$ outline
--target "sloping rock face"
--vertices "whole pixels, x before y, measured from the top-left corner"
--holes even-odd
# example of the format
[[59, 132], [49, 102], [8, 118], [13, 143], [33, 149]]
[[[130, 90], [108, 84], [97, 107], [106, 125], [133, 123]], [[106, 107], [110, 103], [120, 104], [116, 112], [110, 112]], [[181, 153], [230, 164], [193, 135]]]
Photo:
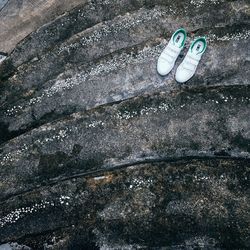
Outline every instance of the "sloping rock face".
[[0, 50], [7, 52], [11, 52], [15, 47], [18, 42], [26, 37], [30, 33], [44, 24], [55, 19], [58, 15], [62, 14], [66, 11], [68, 11], [80, 4], [84, 4], [85, 0], [71, 0], [70, 2], [65, 0], [57, 1], [59, 0], [0, 0], [0, 8], [1, 12], [0, 15], [1, 21], [0, 38]]
[[[2, 54], [0, 65], [0, 240], [2, 249], [250, 249], [250, 244], [250, 85], [250, 1], [191, 0], [177, 1], [149, 0], [36, 1], [16, 1], [0, 1], [0, 20], [5, 24], [0, 27], [0, 50]], [[187, 84], [180, 85], [174, 81], [174, 71], [187, 51], [192, 38], [200, 35], [207, 35], [208, 47], [194, 77]], [[156, 60], [173, 32], [180, 27], [185, 27], [188, 32], [188, 40], [174, 70], [166, 78], [156, 74]]]

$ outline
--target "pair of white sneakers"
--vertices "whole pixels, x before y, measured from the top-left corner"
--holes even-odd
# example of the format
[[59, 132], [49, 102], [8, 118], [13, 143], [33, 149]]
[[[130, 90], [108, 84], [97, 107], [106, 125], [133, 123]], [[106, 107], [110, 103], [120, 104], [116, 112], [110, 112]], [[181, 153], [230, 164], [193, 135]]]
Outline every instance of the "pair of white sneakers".
[[[175, 76], [176, 82], [183, 83], [187, 81], [194, 75], [200, 60], [206, 49], [207, 45], [205, 37], [199, 37], [193, 41], [184, 59], [177, 69]], [[181, 51], [184, 47], [187, 35], [185, 29], [181, 28], [176, 31], [172, 36], [168, 44], [161, 54], [158, 60], [157, 66], [157, 70], [160, 75], [165, 76], [170, 73], [173, 68], [178, 57]]]

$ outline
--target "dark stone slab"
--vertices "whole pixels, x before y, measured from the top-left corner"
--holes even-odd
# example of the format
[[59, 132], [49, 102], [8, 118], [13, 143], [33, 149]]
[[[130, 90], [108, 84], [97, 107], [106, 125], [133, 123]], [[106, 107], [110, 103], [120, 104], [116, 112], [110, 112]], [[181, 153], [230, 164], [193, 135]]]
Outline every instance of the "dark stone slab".
[[17, 239], [20, 244], [26, 244], [35, 249], [50, 249], [47, 245], [51, 245], [53, 249], [93, 249], [101, 247], [105, 249], [133, 249], [143, 248], [170, 249], [189, 249], [193, 248], [218, 249], [245, 249], [249, 248], [249, 168], [249, 161], [241, 160], [203, 159], [205, 160], [184, 160], [173, 162], [163, 162], [137, 165], [115, 171], [101, 173], [86, 177], [74, 178], [35, 190], [12, 198], [0, 205], [2, 209], [0, 219], [0, 238], [5, 241]]
[[0, 158], [1, 169], [0, 176], [4, 180], [0, 188], [0, 199], [31, 189], [38, 185], [76, 174], [132, 163], [147, 159], [177, 158], [187, 156], [206, 156], [249, 157], [250, 151], [248, 134], [250, 123], [250, 95], [249, 86], [243, 87], [220, 87], [197, 91], [192, 90], [183, 92], [163, 93], [132, 99], [122, 103], [98, 108], [85, 113], [78, 113], [53, 123], [42, 126], [14, 139], [2, 146]]
[[[189, 0], [182, 1], [138, 0], [45, 1], [40, 9], [34, 8], [33, 1], [8, 1], [0, 13], [0, 18], [3, 24], [0, 28], [0, 46], [7, 46], [9, 51], [1, 49], [0, 78], [0, 242], [0, 248], [62, 250], [95, 249], [250, 249], [249, 169], [250, 165], [250, 92], [249, 1]], [[187, 84], [179, 85], [174, 80], [174, 72], [186, 53], [190, 43], [195, 37], [207, 35], [208, 47], [194, 77]], [[156, 74], [156, 60], [173, 32], [180, 27], [185, 27], [189, 33], [187, 43], [177, 62], [175, 68], [166, 78]], [[16, 8], [20, 12], [10, 18], [9, 14]], [[52, 8], [43, 13], [50, 3]], [[7, 22], [11, 23], [10, 28], [6, 30]], [[14, 43], [15, 49], [11, 52]]]

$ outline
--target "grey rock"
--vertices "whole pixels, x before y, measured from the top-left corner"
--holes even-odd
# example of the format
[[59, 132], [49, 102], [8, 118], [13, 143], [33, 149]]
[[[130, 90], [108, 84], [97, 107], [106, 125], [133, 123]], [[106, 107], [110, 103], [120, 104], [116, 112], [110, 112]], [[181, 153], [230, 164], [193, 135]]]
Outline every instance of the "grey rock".
[[[189, 32], [196, 31], [197, 35], [207, 33], [211, 45], [204, 58], [205, 63], [200, 66], [195, 78], [190, 82], [189, 86], [225, 85], [248, 84], [249, 74], [249, 31], [244, 9], [237, 10], [232, 2], [221, 4], [223, 8], [228, 10], [223, 18], [223, 27], [214, 27], [213, 22], [218, 23], [211, 14], [208, 21], [201, 20], [193, 23], [188, 21], [198, 19], [201, 13], [196, 13], [196, 8], [190, 13], [191, 17], [186, 17], [182, 14], [190, 12], [183, 4], [170, 8], [168, 4], [156, 6], [142, 7], [138, 11], [116, 17], [110, 21], [94, 25], [96, 21], [90, 22], [85, 22], [97, 10], [102, 13], [98, 18], [107, 18], [107, 9], [112, 17], [125, 11], [122, 3], [117, 7], [115, 3], [111, 13], [105, 4], [96, 4], [94, 9], [92, 3], [74, 11], [43, 27], [20, 44], [20, 49], [15, 50], [5, 62], [2, 68], [8, 67], [12, 69], [18, 66], [19, 71], [2, 84], [1, 107], [0, 119], [2, 130], [2, 142], [26, 131], [67, 114], [93, 108], [106, 103], [120, 101], [142, 94], [158, 91], [169, 91], [180, 88], [173, 81], [173, 75], [164, 79], [155, 74], [156, 58], [167, 42], [162, 36], [165, 31], [170, 35], [172, 28], [185, 25]], [[80, 28], [75, 27], [78, 33], [69, 39], [64, 38], [66, 26], [75, 24], [76, 20]], [[142, 6], [138, 2], [138, 5], [126, 5], [129, 11]], [[57, 28], [58, 36], [55, 47], [55, 36], [49, 32]], [[82, 23], [93, 27], [81, 32], [85, 27]], [[22, 56], [33, 58], [30, 62], [24, 63], [27, 59]], [[45, 45], [49, 52], [42, 55]], [[173, 20], [173, 16], [179, 17], [178, 21]], [[113, 5], [112, 0], [107, 6]], [[231, 18], [227, 19], [230, 11]], [[41, 37], [45, 40], [42, 44]], [[222, 62], [225, 67], [220, 67]], [[203, 7], [200, 11], [206, 11]], [[87, 17], [81, 13], [87, 13]]]
[[0, 250], [12, 250], [11, 246], [8, 244], [2, 244], [4, 245], [0, 245]]
[[[250, 249], [249, 169], [250, 165], [250, 61], [249, 1], [189, 0], [182, 1], [134, 0], [46, 1], [35, 9], [32, 1], [9, 1], [5, 3], [0, 1], [0, 17], [4, 24], [0, 29], [0, 50], [4, 51], [0, 67], [0, 245], [12, 249], [208, 249]], [[174, 72], [188, 49], [190, 42], [199, 35], [207, 35], [208, 49], [203, 58], [194, 77], [183, 86], [174, 81]], [[184, 26], [188, 32], [188, 41], [173, 71], [166, 78], [156, 74], [156, 61], [174, 30]]]
[[58, 0], [5, 0], [0, 0], [0, 18], [1, 22], [0, 35], [0, 50], [9, 53], [16, 47], [16, 45], [32, 32], [43, 25], [55, 19], [59, 15], [63, 14], [65, 11], [70, 10], [80, 4], [84, 4], [86, 2], [82, 0], [71, 0], [70, 2], [65, 0], [58, 1]]
[[31, 250], [31, 248], [24, 245], [20, 245], [17, 243], [10, 243], [6, 244], [0, 245], [0, 250]]
[[9, 0], [0, 0], [0, 10], [3, 8], [8, 1]]
[[4, 241], [23, 239], [31, 244], [34, 249], [42, 248], [44, 242], [58, 250], [58, 245], [64, 245], [66, 249], [83, 249], [95, 245], [101, 249], [134, 249], [141, 248], [172, 249], [203, 247], [207, 249], [242, 248], [248, 249], [249, 223], [249, 160], [215, 159], [191, 160], [185, 159], [177, 161], [139, 164], [110, 171], [103, 171], [87, 176], [72, 177], [47, 186], [43, 186], [11, 198], [1, 204], [2, 212], [0, 218], [0, 236]]

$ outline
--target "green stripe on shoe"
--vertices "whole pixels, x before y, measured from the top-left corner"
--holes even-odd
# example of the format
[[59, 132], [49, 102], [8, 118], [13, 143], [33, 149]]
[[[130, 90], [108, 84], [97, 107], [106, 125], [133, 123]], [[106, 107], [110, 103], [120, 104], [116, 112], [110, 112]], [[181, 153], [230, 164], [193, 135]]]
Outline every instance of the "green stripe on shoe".
[[192, 44], [191, 47], [191, 51], [192, 51], [195, 44], [200, 41], [204, 43], [204, 47], [202, 51], [197, 54], [201, 54], [204, 53], [205, 49], [206, 51], [207, 45], [206, 38], [204, 37], [200, 37], [196, 39], [195, 39]]
[[184, 38], [181, 44], [180, 48], [184, 46], [186, 40], [187, 34], [186, 30], [183, 28], [181, 28], [176, 31], [175, 32], [173, 37], [173, 41], [175, 41], [175, 39], [178, 34], [179, 32], [180, 34], [180, 32], [184, 34]]

